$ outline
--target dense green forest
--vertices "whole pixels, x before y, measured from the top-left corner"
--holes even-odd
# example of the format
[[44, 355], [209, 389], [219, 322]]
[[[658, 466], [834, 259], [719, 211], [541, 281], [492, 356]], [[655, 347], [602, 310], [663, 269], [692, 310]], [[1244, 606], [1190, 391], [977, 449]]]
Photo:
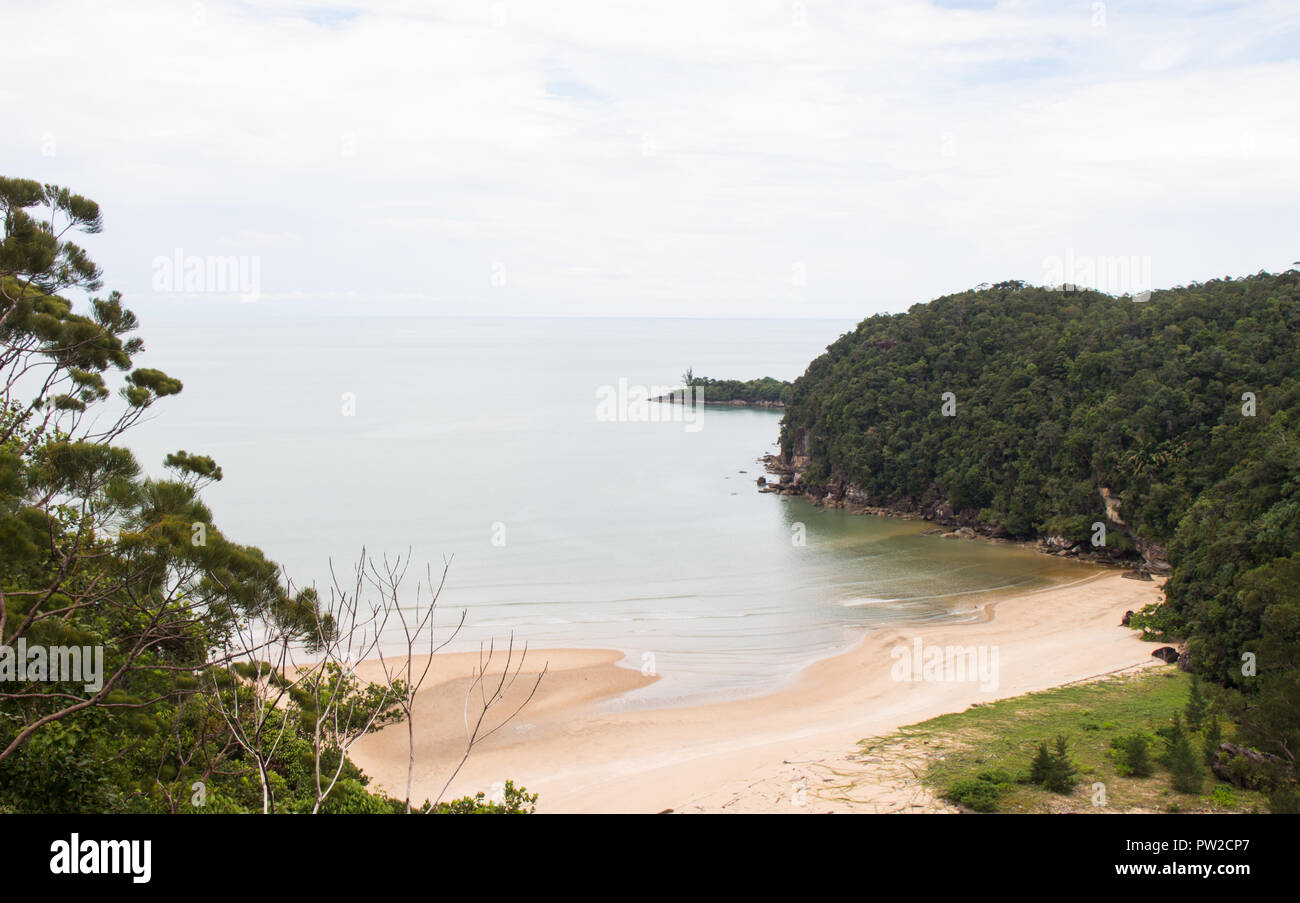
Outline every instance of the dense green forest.
[[[857, 497], [884, 507], [932, 511], [945, 504], [956, 519], [1016, 537], [1056, 534], [1084, 543], [1094, 522], [1108, 525], [1107, 544], [1166, 547], [1170, 572], [1164, 605], [1135, 619], [1153, 635], [1188, 638], [1192, 671], [1223, 687], [1219, 702], [1238, 722], [1239, 737], [1284, 764], [1283, 782], [1294, 779], [1300, 724], [1300, 435], [1300, 272], [1294, 270], [1158, 290], [1145, 302], [1088, 291], [1059, 291], [1012, 282], [938, 298], [900, 314], [873, 316], [832, 344], [793, 385], [780, 432], [783, 458], [798, 465], [813, 495], [852, 486]], [[1102, 489], [1120, 504], [1108, 511]]]
[[143, 346], [136, 318], [115, 292], [77, 308], [63, 294], [99, 292], [101, 271], [70, 236], [100, 232], [103, 224], [98, 205], [61, 187], [0, 177], [0, 518], [0, 812], [530, 812], [535, 798], [510, 785], [502, 803], [477, 798], [421, 805], [373, 791], [346, 752], [361, 735], [412, 716], [413, 677], [399, 669], [379, 683], [360, 682], [349, 668], [359, 626], [377, 636], [376, 621], [358, 620], [359, 597], [372, 584], [395, 601], [398, 592], [382, 571], [358, 568], [356, 590], [319, 597], [314, 589], [291, 591], [277, 565], [256, 548], [236, 543], [221, 532], [199, 493], [223, 474], [210, 457], [179, 451], [167, 457], [168, 479], [149, 478], [119, 439], [160, 401], [183, 390], [180, 380], [134, 363]]

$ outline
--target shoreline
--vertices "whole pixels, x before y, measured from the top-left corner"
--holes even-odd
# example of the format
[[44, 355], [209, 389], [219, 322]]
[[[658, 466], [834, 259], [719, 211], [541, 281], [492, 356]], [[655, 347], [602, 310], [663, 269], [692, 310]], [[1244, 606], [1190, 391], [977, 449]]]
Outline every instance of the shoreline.
[[841, 480], [828, 487], [814, 487], [802, 481], [802, 471], [785, 463], [779, 455], [765, 454], [756, 460], [767, 472], [779, 478], [776, 482], [760, 476], [755, 482], [760, 493], [798, 499], [816, 507], [843, 510], [851, 515], [895, 518], [936, 524], [935, 528], [926, 532], [948, 538], [972, 539], [1021, 546], [1042, 554], [1102, 567], [1128, 570], [1141, 580], [1168, 576], [1171, 570], [1164, 546], [1135, 537], [1138, 557], [1096, 551], [1062, 536], [1014, 537], [997, 528], [958, 516], [943, 500], [924, 508], [908, 500], [892, 503], [868, 499], [857, 487]]
[[765, 400], [747, 401], [738, 399], [718, 400], [701, 399], [697, 401], [687, 401], [676, 393], [650, 398], [651, 402], [667, 404], [699, 404], [704, 406], [731, 407], [739, 407], [761, 409], [784, 409], [786, 405], [781, 401], [769, 401]]
[[[1158, 600], [1163, 580], [1135, 581], [1112, 569], [1070, 584], [989, 599], [976, 619], [953, 623], [884, 626], [870, 629], [849, 651], [814, 661], [773, 692], [737, 700], [673, 707], [619, 710], [618, 697], [657, 679], [618, 664], [625, 656], [616, 650], [560, 649], [532, 650], [502, 708], [513, 710], [545, 662], [549, 670], [532, 702], [510, 724], [478, 745], [449, 790], [448, 798], [492, 792], [508, 779], [539, 795], [538, 812], [812, 811], [798, 802], [796, 773], [813, 763], [840, 763], [857, 751], [859, 741], [972, 705], [1159, 663], [1150, 653], [1161, 644], [1141, 641], [1137, 632], [1119, 625], [1125, 612]], [[437, 793], [463, 751], [465, 690], [478, 653], [439, 654], [416, 704], [416, 761], [413, 799], [418, 802]], [[995, 662], [995, 687], [964, 679], [896, 679], [893, 672], [899, 649], [919, 644], [925, 647], [983, 647]], [[408, 748], [405, 724], [360, 739], [351, 753], [357, 765], [388, 793], [404, 797]], [[855, 808], [899, 810], [896, 780], [875, 800], [856, 800]], [[364, 678], [373, 661], [357, 669]]]

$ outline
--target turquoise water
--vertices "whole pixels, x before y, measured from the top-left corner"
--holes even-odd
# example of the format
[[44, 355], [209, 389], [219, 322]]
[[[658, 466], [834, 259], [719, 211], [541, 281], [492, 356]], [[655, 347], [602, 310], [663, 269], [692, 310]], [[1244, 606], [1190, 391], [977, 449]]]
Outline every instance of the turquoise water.
[[374, 555], [413, 555], [411, 579], [453, 557], [441, 605], [444, 625], [466, 613], [466, 627], [452, 649], [514, 635], [534, 647], [585, 646], [625, 649], [629, 666], [652, 669], [663, 678], [631, 701], [665, 702], [752, 692], [786, 679], [804, 663], [847, 646], [870, 625], [968, 615], [987, 592], [1037, 588], [1081, 577], [1087, 570], [1012, 547], [923, 536], [920, 523], [849, 515], [756, 491], [760, 454], [775, 451], [780, 411], [705, 408], [698, 423], [603, 420], [596, 416], [599, 396], [619, 386], [670, 386], [687, 367], [709, 376], [793, 378], [851, 323], [825, 321], [550, 319], [280, 319], [251, 315], [201, 324], [156, 314], [145, 320], [146, 362], [182, 378], [186, 389], [132, 434], [130, 444], [150, 470], [176, 447], [214, 456], [226, 475], [206, 496], [223, 531], [280, 561], [296, 585], [328, 584], [330, 561], [347, 573], [363, 545]]

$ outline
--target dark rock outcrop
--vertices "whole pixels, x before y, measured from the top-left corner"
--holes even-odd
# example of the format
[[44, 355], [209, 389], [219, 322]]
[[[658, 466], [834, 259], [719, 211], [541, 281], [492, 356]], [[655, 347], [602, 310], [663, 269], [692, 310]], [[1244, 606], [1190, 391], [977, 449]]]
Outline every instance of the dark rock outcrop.
[[1166, 558], [1167, 552], [1163, 544], [1136, 537], [1136, 549], [1143, 558], [1143, 571], [1148, 573], [1167, 574], [1171, 571], [1171, 567]]
[[764, 455], [759, 459], [768, 473], [779, 478], [779, 483], [759, 482], [758, 491], [782, 495], [798, 495], [818, 506], [845, 509], [853, 513], [923, 519], [948, 529], [935, 531], [942, 536], [970, 538], [977, 537], [1000, 541], [1026, 542], [1034, 545], [1042, 552], [1056, 556], [1133, 568], [1131, 579], [1152, 580], [1151, 573], [1165, 574], [1170, 568], [1163, 558], [1164, 547], [1154, 543], [1145, 543], [1125, 529], [1142, 556], [1139, 561], [1133, 553], [1105, 547], [1095, 548], [1088, 542], [1077, 542], [1061, 535], [1031, 536], [1012, 534], [1003, 525], [982, 523], [977, 508], [956, 509], [934, 484], [919, 496], [873, 496], [838, 473], [815, 485], [803, 478], [811, 462], [809, 450], [811, 436], [809, 428], [801, 427], [796, 431], [790, 455]]
[[1221, 779], [1233, 785], [1255, 790], [1268, 789], [1286, 769], [1286, 764], [1280, 757], [1228, 742], [1222, 742], [1218, 748], [1211, 766], [1212, 772]]

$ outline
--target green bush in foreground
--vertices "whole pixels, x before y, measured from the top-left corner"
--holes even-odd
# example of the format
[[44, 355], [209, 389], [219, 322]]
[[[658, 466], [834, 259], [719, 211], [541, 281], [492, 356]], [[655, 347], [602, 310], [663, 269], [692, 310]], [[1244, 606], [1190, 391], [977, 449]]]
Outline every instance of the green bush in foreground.
[[1194, 731], [1200, 731], [1203, 723], [1209, 711], [1208, 703], [1201, 689], [1199, 679], [1194, 675], [1191, 682], [1188, 701], [1184, 711], [1188, 726]]
[[1052, 751], [1049, 751], [1046, 743], [1040, 743], [1030, 768], [1029, 782], [1039, 785], [1050, 791], [1061, 794], [1069, 794], [1077, 783], [1077, 769], [1069, 757], [1066, 737], [1060, 733], [1055, 739]]
[[505, 781], [503, 803], [489, 802], [481, 791], [474, 798], [464, 797], [448, 803], [442, 803], [434, 810], [435, 814], [532, 814], [535, 810], [535, 805], [538, 794], [528, 794], [524, 787], [516, 788], [513, 781]]
[[1227, 808], [1234, 808], [1237, 804], [1236, 796], [1232, 791], [1231, 786], [1220, 784], [1214, 787], [1210, 795], [1212, 801], [1217, 805]]
[[1165, 740], [1164, 763], [1171, 773], [1171, 784], [1176, 791], [1189, 794], [1201, 793], [1204, 782], [1205, 770], [1184, 728], [1179, 714], [1175, 713], [1170, 726], [1161, 730]]
[[1003, 769], [980, 772], [975, 778], [959, 781], [950, 786], [944, 796], [950, 801], [980, 812], [996, 812], [999, 799], [1013, 784], [1013, 777]]
[[1123, 776], [1148, 777], [1154, 773], [1154, 767], [1148, 753], [1149, 740], [1144, 732], [1138, 731], [1112, 739], [1112, 755], [1114, 759], [1117, 773]]
[[1300, 790], [1294, 785], [1281, 785], [1269, 794], [1268, 801], [1270, 812], [1277, 814], [1300, 814]]
[[1222, 728], [1217, 716], [1211, 715], [1203, 732], [1203, 754], [1204, 764], [1209, 765], [1213, 763], [1223, 738]]

